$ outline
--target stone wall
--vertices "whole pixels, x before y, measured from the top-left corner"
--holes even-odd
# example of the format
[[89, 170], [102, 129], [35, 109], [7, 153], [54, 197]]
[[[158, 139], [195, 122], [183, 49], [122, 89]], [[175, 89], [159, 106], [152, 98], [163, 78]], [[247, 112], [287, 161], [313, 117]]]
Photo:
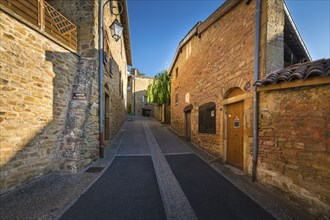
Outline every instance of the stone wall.
[[261, 8], [261, 20], [260, 43], [260, 52], [259, 69], [260, 67], [259, 74], [260, 78], [279, 68], [284, 67], [284, 33], [285, 19], [284, 2], [281, 0], [269, 0], [265, 1], [262, 1]]
[[[179, 53], [171, 74], [171, 126], [179, 133], [183, 136], [185, 127], [184, 118], [184, 108], [192, 103], [191, 117], [192, 141], [204, 149], [217, 156], [223, 156], [225, 148], [224, 137], [224, 114], [226, 107], [223, 102], [227, 97], [228, 92], [234, 88], [240, 88], [247, 97], [251, 97], [252, 91], [251, 86], [244, 89], [245, 85], [252, 84], [253, 78], [254, 52], [254, 30], [255, 22], [254, 18], [255, 10], [255, 4], [250, 4], [240, 3], [214, 23], [199, 36], [194, 36], [184, 45]], [[209, 102], [214, 102], [216, 105], [216, 133], [212, 134], [198, 133], [198, 107]], [[245, 128], [245, 148], [249, 147], [249, 139], [252, 135], [251, 128], [251, 107], [252, 103], [250, 99], [246, 99], [244, 105], [247, 122], [244, 124]], [[178, 93], [178, 104], [175, 100], [176, 93]], [[178, 76], [175, 75], [177, 70]]]
[[0, 11], [0, 69], [1, 73], [0, 78], [0, 159], [1, 163], [0, 178], [0, 193], [47, 173], [58, 169], [58, 140], [62, 134], [71, 95], [73, 82], [77, 72], [78, 56], [57, 44], [38, 32], [28, 27], [2, 11]]
[[[74, 53], [60, 46], [58, 42], [31, 25], [26, 26], [27, 21], [18, 20], [1, 10], [0, 25], [1, 46], [0, 55], [1, 64], [0, 123], [0, 145], [1, 171], [0, 193], [8, 190], [52, 171], [77, 172], [89, 164], [98, 157], [99, 139], [99, 87], [98, 54], [98, 0], [92, 0], [76, 1], [78, 0], [56, 1], [47, 1], [58, 9], [78, 26], [78, 52]], [[105, 101], [106, 93], [110, 98], [108, 106], [103, 111], [103, 119], [108, 115], [108, 120], [103, 122], [106, 140], [111, 140], [119, 130], [126, 118], [127, 62], [124, 42], [122, 38], [117, 42], [110, 37], [108, 44], [116, 67], [110, 75], [107, 67], [103, 66], [103, 100]], [[115, 16], [110, 14], [108, 6], [104, 13], [104, 26], [109, 27]], [[75, 94], [82, 94], [83, 99], [75, 99]], [[106, 30], [110, 36], [110, 30]]]
[[[73, 21], [78, 27], [78, 52], [82, 58], [81, 66], [79, 64], [79, 74], [75, 81], [75, 85], [72, 90], [78, 92], [88, 93], [84, 105], [82, 100], [77, 103], [72, 99], [70, 111], [67, 116], [67, 124], [72, 127], [67, 130], [63, 137], [62, 149], [62, 163], [60, 169], [67, 172], [76, 172], [90, 163], [97, 158], [98, 154], [99, 138], [99, 78], [98, 59], [99, 61], [98, 44], [98, 0], [86, 0], [80, 1], [76, 0], [60, 1], [51, 1], [47, 1], [63, 14]], [[109, 68], [103, 63], [103, 135], [105, 141], [111, 140], [116, 134], [126, 119], [127, 68], [127, 62], [123, 37], [117, 43], [112, 37], [108, 28], [116, 16], [110, 14], [109, 4], [105, 7], [104, 16], [104, 21], [105, 33], [108, 37], [109, 52], [114, 61], [113, 70], [111, 74]], [[109, 102], [106, 102], [106, 97], [109, 97]], [[76, 88], [84, 88], [80, 90]], [[106, 65], [109, 65], [109, 60]]]
[[166, 121], [164, 119], [164, 105], [155, 105], [154, 108], [154, 119], [155, 117], [158, 121], [162, 122]]
[[[128, 95], [129, 98], [127, 103], [131, 105], [132, 112], [136, 115], [142, 116], [142, 108], [152, 109], [152, 115], [154, 115], [154, 106], [147, 102], [147, 90], [149, 85], [153, 83], [153, 77], [135, 76], [133, 78], [132, 76], [130, 83], [131, 83], [130, 87], [130, 91]], [[135, 103], [134, 101], [135, 98]], [[135, 113], [134, 111], [135, 108]]]
[[259, 141], [259, 156], [257, 172], [257, 176], [258, 180], [264, 183], [270, 184], [285, 191], [294, 196], [299, 203], [307, 205], [305, 208], [316, 215], [328, 215], [330, 211], [330, 173], [329, 169], [330, 165], [329, 125], [330, 119], [330, 85], [324, 85], [322, 86], [304, 87], [291, 89], [260, 92]]
[[76, 25], [78, 29], [77, 31], [78, 39], [78, 51], [81, 56], [86, 57], [97, 57], [98, 53], [97, 51], [98, 45], [98, 31], [97, 27], [98, 21], [98, 8], [96, 4], [99, 0], [68, 0], [64, 1], [52, 0], [48, 0], [46, 1], [62, 14]]
[[[229, 10], [223, 13], [222, 6], [218, 9], [205, 21], [197, 26], [197, 34], [187, 34], [192, 38], [184, 41], [187, 42], [179, 48], [177, 57], [172, 68], [171, 77], [171, 126], [183, 136], [185, 129], [185, 115], [183, 111], [185, 107], [192, 105], [191, 116], [192, 141], [204, 149], [226, 161], [227, 133], [226, 126], [227, 106], [238, 101], [244, 101], [243, 144], [244, 165], [243, 170], [247, 173], [251, 173], [252, 147], [252, 127], [253, 111], [252, 107], [253, 91], [252, 86], [254, 79], [255, 18], [256, 2], [252, 1], [248, 4], [242, 1], [227, 1], [223, 4], [225, 9], [230, 4], [236, 4]], [[261, 22], [259, 75], [263, 76], [268, 71], [283, 67], [283, 57], [284, 45], [283, 41], [284, 19], [283, 1], [262, 1]], [[213, 101], [216, 105], [216, 134], [198, 133], [198, 110], [200, 106]], [[235, 89], [239, 88], [243, 94], [235, 98], [227, 96]], [[175, 102], [177, 92], [178, 103]]]

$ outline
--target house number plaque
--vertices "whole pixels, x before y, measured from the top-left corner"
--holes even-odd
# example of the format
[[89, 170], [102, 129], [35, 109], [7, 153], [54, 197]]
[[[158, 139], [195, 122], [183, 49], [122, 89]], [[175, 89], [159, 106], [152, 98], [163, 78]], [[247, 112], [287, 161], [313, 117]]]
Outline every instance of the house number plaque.
[[87, 93], [73, 93], [73, 95], [72, 99], [75, 100], [86, 100], [87, 98]]
[[233, 122], [234, 129], [235, 128], [239, 128], [240, 126], [240, 119], [237, 117], [236, 116]]

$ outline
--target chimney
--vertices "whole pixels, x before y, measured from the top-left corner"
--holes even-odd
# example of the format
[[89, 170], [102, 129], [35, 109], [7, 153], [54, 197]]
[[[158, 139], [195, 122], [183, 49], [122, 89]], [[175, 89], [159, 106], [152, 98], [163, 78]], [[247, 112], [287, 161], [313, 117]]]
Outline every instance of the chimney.
[[138, 74], [138, 70], [139, 69], [135, 68], [130, 69], [132, 70], [132, 73], [131, 74], [135, 76], [139, 75]]

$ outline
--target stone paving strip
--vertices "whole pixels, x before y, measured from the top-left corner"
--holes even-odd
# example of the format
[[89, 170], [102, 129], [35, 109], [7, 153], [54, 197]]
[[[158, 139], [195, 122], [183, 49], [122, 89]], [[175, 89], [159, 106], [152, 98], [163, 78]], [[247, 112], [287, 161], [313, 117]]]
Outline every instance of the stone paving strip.
[[152, 133], [147, 123], [148, 122], [143, 122], [143, 126], [146, 136], [147, 143], [150, 151], [160, 191], [163, 202], [164, 207], [168, 220], [177, 219], [186, 219], [193, 220], [197, 219], [196, 215], [184, 193], [181, 188], [164, 156], [158, 143]]

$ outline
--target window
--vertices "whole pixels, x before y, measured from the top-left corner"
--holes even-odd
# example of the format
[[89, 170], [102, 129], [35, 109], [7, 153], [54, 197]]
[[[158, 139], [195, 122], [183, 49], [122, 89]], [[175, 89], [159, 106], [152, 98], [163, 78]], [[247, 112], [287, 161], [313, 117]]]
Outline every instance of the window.
[[176, 79], [178, 76], [178, 66], [176, 69]]
[[142, 95], [142, 103], [148, 103], [148, 96], [146, 95]]
[[179, 94], [178, 93], [178, 89], [176, 89], [175, 96], [175, 104], [177, 105], [178, 104], [178, 100]]
[[109, 47], [108, 36], [106, 31], [104, 32], [103, 45], [103, 61], [104, 65], [107, 65], [109, 58], [110, 52]]
[[210, 133], [215, 134], [216, 132], [216, 122], [215, 124], [216, 118], [216, 107], [215, 103], [211, 102], [209, 102], [199, 107], [199, 124], [198, 122], [199, 128], [199, 132], [202, 133]]
[[110, 59], [109, 66], [109, 70], [111, 77], [113, 74], [113, 61], [114, 61], [112, 57]]
[[122, 98], [123, 96], [123, 86], [122, 83], [123, 85], [122, 78], [122, 73], [120, 70], [119, 75], [119, 94]]

